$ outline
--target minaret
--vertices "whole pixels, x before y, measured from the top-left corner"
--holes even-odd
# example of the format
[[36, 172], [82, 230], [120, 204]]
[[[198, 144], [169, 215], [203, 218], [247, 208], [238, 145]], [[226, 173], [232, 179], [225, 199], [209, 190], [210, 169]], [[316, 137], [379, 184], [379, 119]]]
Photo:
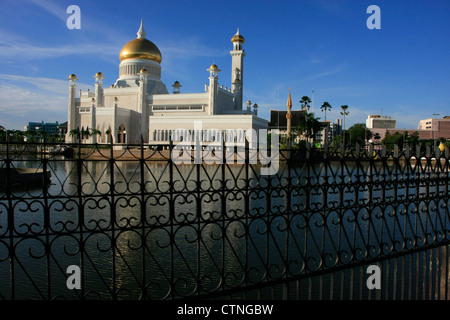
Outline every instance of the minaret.
[[172, 84], [173, 90], [173, 94], [180, 94], [180, 88], [182, 87], [179, 81], [175, 81], [173, 85]]
[[141, 128], [140, 133], [143, 137], [144, 142], [148, 142], [149, 138], [148, 129], [148, 123], [149, 121], [147, 109], [148, 109], [147, 104], [147, 81], [148, 71], [145, 69], [141, 69], [139, 74], [140, 76], [139, 92], [138, 101], [138, 112], [141, 113], [141, 121], [140, 126]]
[[286, 116], [287, 122], [287, 135], [288, 141], [289, 141], [291, 134], [291, 122], [292, 114], [291, 112], [292, 104], [290, 88], [287, 104], [287, 112]]
[[[90, 124], [89, 128], [93, 130], [96, 129], [96, 106], [97, 102], [95, 98], [92, 98], [92, 103], [90, 113], [91, 111], [91, 115]], [[92, 134], [89, 138], [90, 141], [89, 142], [94, 144], [95, 143], [97, 142], [97, 136], [96, 134]]]
[[112, 121], [111, 123], [112, 125], [110, 129], [111, 131], [112, 141], [109, 142], [116, 143], [117, 139], [117, 120], [118, 102], [118, 98], [116, 97], [114, 97], [113, 110]]
[[96, 108], [104, 106], [103, 105], [103, 86], [102, 81], [104, 78], [101, 72], [97, 72], [94, 77], [95, 81], [95, 92]]
[[231, 41], [233, 44], [233, 49], [230, 53], [232, 57], [232, 71], [231, 80], [232, 84], [231, 88], [235, 95], [235, 110], [242, 110], [243, 94], [243, 60], [245, 56], [245, 53], [243, 49], [243, 45], [245, 41], [244, 37], [240, 34], [239, 27], [237, 33], [232, 37]]
[[218, 83], [218, 72], [221, 71], [216, 64], [212, 64], [209, 69], [206, 70], [210, 72], [209, 83], [209, 87], [208, 91], [209, 95], [209, 115], [213, 115], [218, 113], [217, 106]]
[[69, 142], [75, 142], [78, 136], [74, 135], [70, 135], [71, 130], [73, 130], [77, 128], [76, 116], [76, 83], [77, 79], [75, 74], [71, 74], [67, 80], [69, 80], [69, 88], [68, 111], [68, 119], [67, 128], [66, 141]]

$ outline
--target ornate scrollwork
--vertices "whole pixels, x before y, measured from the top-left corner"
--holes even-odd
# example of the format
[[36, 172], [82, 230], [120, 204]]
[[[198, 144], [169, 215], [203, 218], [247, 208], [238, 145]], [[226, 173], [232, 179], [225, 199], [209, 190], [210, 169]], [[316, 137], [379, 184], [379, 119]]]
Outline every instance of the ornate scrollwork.
[[[238, 164], [230, 161], [219, 164], [197, 163], [185, 164], [175, 163], [171, 157], [173, 145], [159, 146], [136, 145], [117, 150], [111, 145], [68, 145], [74, 152], [74, 157], [69, 159], [57, 153], [44, 154], [40, 151], [49, 145], [16, 145], [13, 153], [0, 152], [0, 168], [7, 184], [0, 187], [0, 265], [11, 269], [9, 282], [13, 288], [6, 292], [0, 287], [0, 296], [7, 298], [26, 297], [28, 288], [34, 290], [33, 296], [44, 298], [66, 297], [61, 288], [66, 278], [65, 269], [69, 264], [78, 264], [83, 270], [83, 291], [76, 294], [77, 298], [172, 299], [188, 297], [219, 296], [301, 279], [358, 265], [383, 261], [391, 257], [429, 249], [448, 242], [450, 237], [449, 194], [449, 162], [447, 158], [431, 161], [425, 153], [416, 158], [404, 151], [395, 157], [379, 151], [374, 155], [364, 150], [342, 153], [338, 150], [300, 152], [292, 150], [280, 150], [279, 171], [271, 176], [260, 175], [261, 165], [248, 161]], [[13, 181], [13, 171], [24, 166], [46, 170], [51, 174], [50, 183], [43, 178], [33, 185], [22, 181]], [[182, 154], [194, 161], [193, 150], [185, 148]], [[419, 161], [423, 155], [428, 161]]]

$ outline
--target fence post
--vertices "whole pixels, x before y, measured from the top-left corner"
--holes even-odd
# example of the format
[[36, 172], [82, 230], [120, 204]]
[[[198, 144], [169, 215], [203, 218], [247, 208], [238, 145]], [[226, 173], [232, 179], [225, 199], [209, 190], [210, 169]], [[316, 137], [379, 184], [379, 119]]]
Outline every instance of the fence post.
[[114, 145], [113, 140], [111, 135], [110, 144], [110, 157], [109, 161], [110, 167], [110, 201], [111, 199], [110, 208], [111, 237], [112, 262], [112, 299], [117, 301], [116, 277], [116, 253], [115, 255], [116, 247], [115, 231], [116, 217], [115, 190], [115, 181], [114, 168], [115, 164], [114, 153]]
[[48, 195], [47, 180], [48, 160], [46, 156], [47, 145], [46, 144], [46, 135], [44, 131], [43, 136], [43, 148], [40, 153], [42, 164], [43, 175], [42, 176], [42, 188], [44, 207], [43, 205], [44, 215], [45, 244], [47, 275], [47, 299], [50, 300], [51, 298], [51, 279], [50, 256], [50, 241], [49, 236], [50, 222], [48, 200]]
[[82, 164], [81, 141], [81, 137], [78, 140], [78, 147], [77, 170], [77, 183], [78, 209], [78, 213], [80, 236], [80, 240], [79, 244], [80, 248], [80, 259], [81, 281], [81, 299], [85, 299], [84, 291], [85, 293], [84, 284], [84, 253], [83, 255], [84, 249], [84, 206], [83, 202], [82, 181]]
[[[140, 187], [141, 205], [140, 203], [141, 209], [141, 233], [142, 231], [141, 238], [141, 243], [145, 243], [146, 212], [145, 187], [146, 189], [145, 180], [145, 176], [144, 172], [145, 168], [144, 149], [144, 140], [142, 134], [140, 137]], [[146, 281], [146, 255], [145, 244], [142, 247], [142, 285], [141, 289], [142, 293], [141, 292], [143, 301], [147, 298]]]
[[[169, 165], [169, 222], [170, 230], [169, 234], [171, 243], [170, 250], [170, 283], [172, 299], [175, 297], [175, 293], [174, 286], [175, 285], [174, 276], [175, 271], [174, 270], [174, 249], [175, 243], [174, 245], [175, 240], [174, 229], [175, 214], [174, 197], [174, 176], [173, 172], [174, 168], [173, 167], [174, 165], [172, 157], [173, 148], [174, 148], [171, 134], [169, 134], [169, 152], [170, 156], [168, 157]], [[187, 150], [182, 150], [185, 152]]]
[[8, 219], [9, 239], [10, 261], [10, 272], [11, 292], [11, 296], [12, 300], [15, 300], [15, 256], [14, 233], [15, 227], [14, 220], [14, 216], [13, 203], [11, 197], [12, 190], [11, 189], [11, 160], [9, 156], [10, 150], [9, 138], [9, 134], [10, 133], [6, 132], [6, 195], [8, 203]]

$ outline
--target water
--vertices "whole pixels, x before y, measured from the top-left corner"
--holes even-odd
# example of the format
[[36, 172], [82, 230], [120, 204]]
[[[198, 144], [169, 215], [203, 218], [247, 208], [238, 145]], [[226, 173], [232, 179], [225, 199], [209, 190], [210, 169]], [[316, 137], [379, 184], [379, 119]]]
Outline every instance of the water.
[[[260, 176], [260, 167], [235, 165], [171, 166], [164, 162], [118, 161], [111, 165], [108, 161], [84, 161], [81, 168], [81, 189], [77, 188], [79, 169], [76, 162], [54, 157], [47, 163], [52, 175], [52, 183], [44, 195], [41, 188], [19, 188], [12, 191], [14, 220], [8, 220], [7, 212], [9, 205], [4, 193], [0, 195], [0, 295], [5, 298], [38, 298], [59, 297], [78, 299], [81, 294], [91, 299], [116, 297], [126, 299], [150, 298], [161, 299], [201, 294], [272, 281], [295, 275], [303, 275], [333, 267], [412, 249], [432, 241], [439, 241], [445, 237], [448, 224], [448, 199], [438, 195], [446, 190], [446, 184], [423, 183], [424, 178], [446, 177], [428, 168], [414, 166], [402, 169], [380, 162], [375, 165], [336, 162], [291, 168], [281, 164], [277, 176]], [[352, 297], [355, 288], [362, 288], [366, 278], [364, 270], [356, 268], [351, 274], [347, 271], [293, 283], [271, 292], [272, 297], [283, 298], [290, 297], [311, 298], [332, 295]], [[66, 286], [68, 265], [78, 265], [82, 268], [83, 290], [68, 290]], [[407, 279], [411, 273], [420, 275], [420, 281], [434, 276], [422, 271], [412, 261], [382, 265], [387, 270], [401, 266]], [[23, 158], [13, 161], [13, 166], [43, 167], [41, 162]], [[423, 264], [431, 270], [434, 260], [428, 257]], [[141, 194], [141, 174], [145, 182], [145, 193]], [[113, 198], [109, 192], [112, 182], [116, 190]], [[174, 182], [172, 190], [169, 183], [171, 174]], [[251, 292], [239, 298], [256, 296]], [[9, 227], [14, 222], [13, 238]], [[46, 207], [50, 212], [46, 221]], [[221, 184], [224, 176], [227, 184]]]

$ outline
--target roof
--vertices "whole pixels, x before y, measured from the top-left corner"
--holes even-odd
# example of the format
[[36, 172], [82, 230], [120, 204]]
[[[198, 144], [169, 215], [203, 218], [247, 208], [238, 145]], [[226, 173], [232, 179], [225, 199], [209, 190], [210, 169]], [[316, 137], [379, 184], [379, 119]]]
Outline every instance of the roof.
[[[269, 129], [274, 128], [287, 128], [287, 120], [286, 118], [287, 110], [271, 110], [270, 119], [268, 126]], [[291, 121], [291, 127], [294, 128], [298, 125], [299, 125], [301, 118], [302, 120], [305, 116], [305, 111], [303, 110], [295, 110], [291, 111], [292, 116]]]

